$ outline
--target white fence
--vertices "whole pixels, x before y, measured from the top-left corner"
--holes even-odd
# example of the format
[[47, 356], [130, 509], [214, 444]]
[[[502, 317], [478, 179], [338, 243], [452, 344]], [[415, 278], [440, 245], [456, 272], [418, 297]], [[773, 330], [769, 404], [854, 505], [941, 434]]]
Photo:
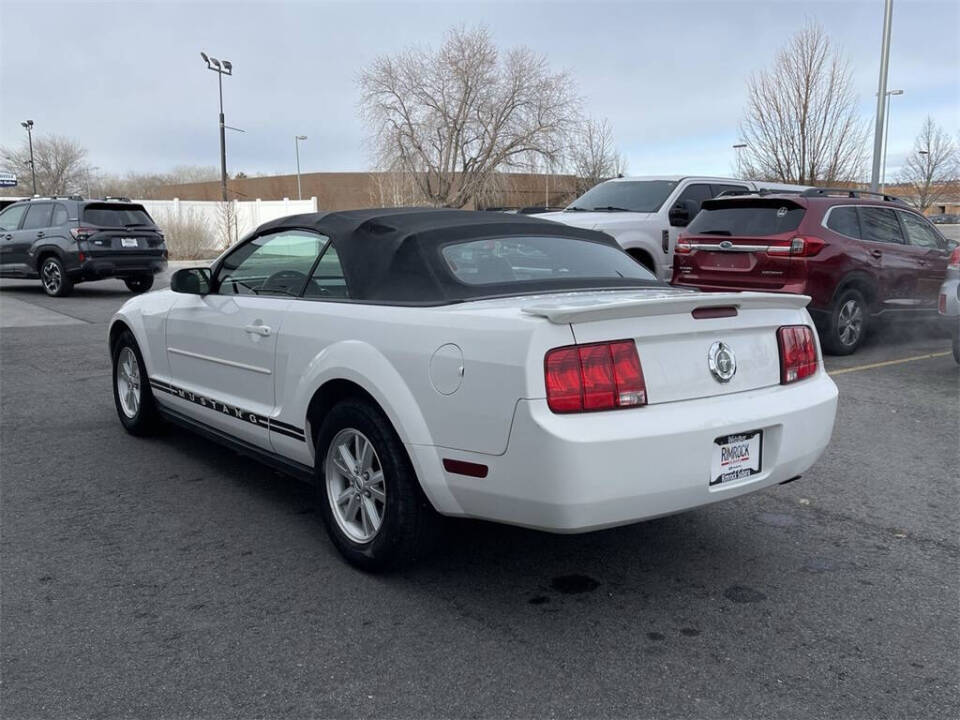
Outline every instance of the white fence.
[[218, 253], [263, 223], [282, 217], [301, 213], [316, 212], [318, 208], [316, 196], [306, 200], [260, 200], [219, 202], [215, 201], [153, 200], [139, 200], [167, 237], [167, 243], [172, 256], [182, 258], [206, 257]]

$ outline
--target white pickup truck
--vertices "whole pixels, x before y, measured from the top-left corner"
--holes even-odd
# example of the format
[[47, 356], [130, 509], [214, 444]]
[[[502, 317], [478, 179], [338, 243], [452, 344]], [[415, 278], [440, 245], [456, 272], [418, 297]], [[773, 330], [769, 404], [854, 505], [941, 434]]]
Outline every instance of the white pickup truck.
[[807, 186], [792, 185], [714, 177], [678, 176], [645, 176], [617, 178], [600, 183], [579, 197], [563, 211], [537, 215], [541, 218], [604, 232], [614, 237], [634, 258], [654, 272], [659, 278], [668, 282], [671, 278], [674, 247], [679, 234], [698, 212], [703, 201], [728, 191], [748, 192], [761, 189], [780, 190], [804, 190]]

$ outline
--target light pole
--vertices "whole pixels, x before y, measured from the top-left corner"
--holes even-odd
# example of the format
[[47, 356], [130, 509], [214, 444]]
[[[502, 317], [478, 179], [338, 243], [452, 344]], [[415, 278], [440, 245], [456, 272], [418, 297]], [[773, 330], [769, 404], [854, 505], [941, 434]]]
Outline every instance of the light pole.
[[887, 143], [890, 121], [890, 98], [894, 95], [903, 95], [903, 89], [895, 90], [887, 91], [886, 96], [886, 103], [885, 124], [883, 144], [883, 156], [881, 182], [881, 192], [885, 187], [885, 172], [887, 152]]
[[301, 173], [299, 151], [299, 142], [309, 139], [304, 135], [296, 135], [295, 138], [296, 158], [297, 166], [297, 178], [298, 196], [298, 200], [302, 200], [301, 181]]
[[882, 144], [885, 118], [885, 101], [887, 90], [887, 79], [889, 63], [891, 29], [892, 23], [893, 0], [885, 0], [885, 4], [880, 66], [877, 100], [876, 120], [874, 138], [874, 149], [872, 165], [870, 191], [878, 192], [878, 184], [880, 173]]
[[742, 170], [741, 151], [749, 146], [745, 143], [739, 143], [732, 146], [735, 151], [735, 153], [737, 168], [736, 170], [738, 175], [742, 174]]
[[30, 157], [30, 161], [32, 180], [33, 194], [37, 196], [37, 189], [34, 158], [32, 143], [32, 129], [35, 123], [31, 120], [27, 120], [21, 123], [22, 127], [24, 127], [28, 134], [28, 140]]
[[225, 123], [223, 107], [222, 78], [224, 74], [232, 76], [232, 62], [225, 60], [221, 61], [213, 57], [208, 57], [204, 52], [200, 52], [201, 56], [209, 69], [218, 73], [219, 98], [219, 106], [220, 110], [219, 117], [220, 148], [221, 162], [221, 192], [223, 201], [227, 202], [227, 180], [225, 146]]

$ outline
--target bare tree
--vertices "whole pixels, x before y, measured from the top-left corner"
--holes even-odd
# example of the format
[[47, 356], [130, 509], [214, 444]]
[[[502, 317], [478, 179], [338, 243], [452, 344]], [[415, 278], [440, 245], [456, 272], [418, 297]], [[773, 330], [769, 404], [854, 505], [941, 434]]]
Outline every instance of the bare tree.
[[571, 171], [576, 178], [576, 194], [580, 195], [599, 183], [623, 173], [626, 168], [624, 159], [615, 146], [612, 129], [607, 119], [599, 120], [588, 118], [581, 123], [572, 136], [568, 153]]
[[122, 175], [103, 173], [95, 177], [88, 183], [91, 189], [87, 191], [98, 196], [122, 196], [140, 199], [148, 199], [157, 198], [159, 188], [169, 185], [219, 180], [219, 169], [212, 167], [180, 165], [167, 172], [129, 172]]
[[911, 192], [907, 200], [920, 210], [925, 210], [936, 203], [949, 192], [952, 183], [957, 180], [960, 161], [960, 151], [953, 139], [928, 116], [915, 140], [913, 150], [906, 160], [899, 173], [899, 181], [908, 186]]
[[380, 167], [400, 167], [410, 175], [426, 203], [460, 208], [473, 201], [489, 187], [493, 172], [529, 167], [532, 155], [559, 156], [565, 134], [576, 120], [578, 101], [571, 93], [568, 75], [549, 71], [545, 58], [522, 46], [500, 53], [485, 28], [452, 29], [440, 50], [409, 49], [397, 55], [380, 57], [362, 72], [358, 81], [362, 92], [361, 112], [369, 124]]
[[738, 163], [747, 178], [805, 184], [828, 183], [856, 180], [862, 174], [865, 157], [866, 127], [857, 110], [857, 99], [849, 64], [833, 46], [820, 24], [808, 23], [778, 54], [772, 68], [755, 74], [748, 82], [748, 100], [744, 118], [740, 125], [741, 138], [747, 144]]
[[[63, 195], [81, 192], [90, 175], [91, 169], [86, 161], [87, 150], [74, 141], [63, 136], [48, 135], [36, 137], [33, 142], [33, 153], [36, 175], [37, 192], [46, 195]], [[17, 148], [0, 147], [0, 163], [5, 171], [15, 173], [18, 177], [19, 183], [32, 190], [32, 184], [29, 146], [26, 141]]]

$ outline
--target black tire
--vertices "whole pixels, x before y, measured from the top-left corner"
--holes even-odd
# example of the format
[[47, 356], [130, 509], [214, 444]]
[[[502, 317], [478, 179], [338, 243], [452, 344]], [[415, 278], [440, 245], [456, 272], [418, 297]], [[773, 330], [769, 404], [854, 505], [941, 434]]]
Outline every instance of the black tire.
[[56, 255], [49, 255], [43, 258], [38, 269], [42, 286], [46, 294], [52, 297], [63, 297], [69, 295], [73, 288], [73, 282], [67, 274], [62, 263]]
[[123, 279], [126, 285], [130, 291], [137, 294], [149, 291], [154, 283], [154, 275], [144, 275], [130, 278]]
[[[387, 418], [377, 406], [363, 399], [347, 399], [335, 405], [326, 416], [316, 435], [316, 480], [319, 511], [333, 544], [349, 563], [363, 570], [373, 572], [395, 569], [412, 563], [426, 555], [433, 544], [439, 519], [423, 492], [403, 444]], [[370, 540], [360, 541], [350, 536], [335, 516], [326, 475], [327, 457], [333, 441], [351, 431], [359, 431], [371, 444], [383, 478], [382, 521]], [[339, 474], [332, 483], [346, 482], [348, 493], [354, 490], [345, 474]], [[362, 517], [363, 508], [359, 508], [357, 517]], [[337, 512], [341, 519], [345, 513]]]
[[955, 361], [960, 365], [960, 319], [958, 319], [954, 325], [953, 334], [952, 350]]
[[821, 336], [824, 352], [834, 355], [848, 355], [854, 353], [865, 339], [868, 327], [869, 309], [862, 293], [855, 289], [847, 289], [840, 293], [835, 300]]
[[[153, 396], [146, 371], [146, 367], [135, 339], [129, 331], [123, 331], [112, 348], [112, 362], [113, 366], [112, 381], [115, 404], [120, 421], [128, 433], [137, 436], [147, 436], [155, 434], [162, 427], [162, 421]], [[129, 403], [121, 400], [120, 384], [118, 380], [118, 374], [128, 375], [121, 367], [121, 358], [129, 348], [137, 364], [138, 388], [138, 401], [135, 412], [129, 413]]]

